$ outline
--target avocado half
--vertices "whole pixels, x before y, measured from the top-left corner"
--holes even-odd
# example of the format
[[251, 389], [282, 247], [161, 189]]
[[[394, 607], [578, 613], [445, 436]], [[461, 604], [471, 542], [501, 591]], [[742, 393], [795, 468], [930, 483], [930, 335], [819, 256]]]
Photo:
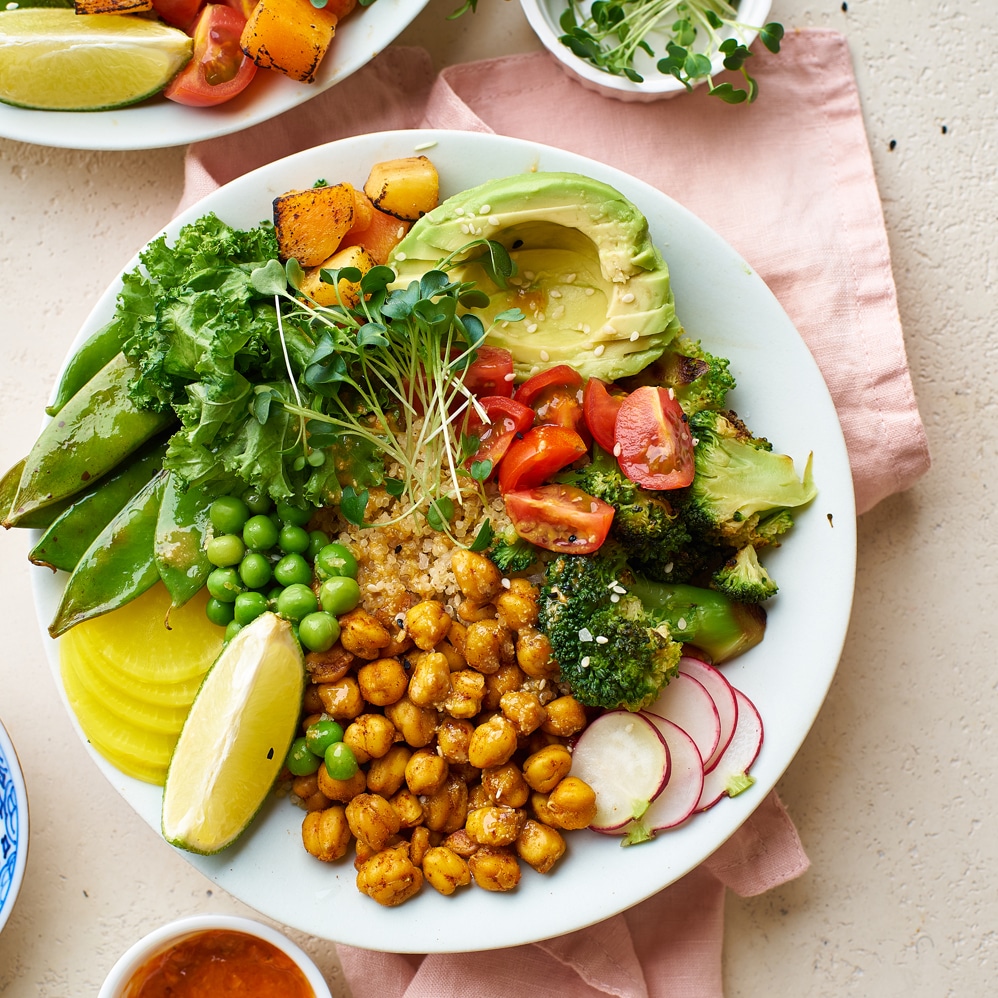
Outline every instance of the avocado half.
[[[500, 321], [489, 330], [488, 343], [511, 350], [517, 381], [556, 364], [567, 363], [587, 377], [611, 380], [633, 375], [657, 358], [681, 331], [675, 312], [668, 267], [650, 237], [647, 221], [637, 207], [611, 186], [579, 174], [567, 172], [533, 172], [493, 180], [453, 196], [418, 220], [399, 244], [389, 262], [404, 285], [437, 265], [443, 258], [456, 253], [459, 265], [448, 270], [452, 277], [473, 281], [490, 296], [491, 306], [477, 312], [486, 324], [502, 311], [518, 306], [526, 317], [521, 321]], [[482, 238], [502, 243], [518, 267], [506, 288], [499, 287], [474, 258], [482, 253]]]

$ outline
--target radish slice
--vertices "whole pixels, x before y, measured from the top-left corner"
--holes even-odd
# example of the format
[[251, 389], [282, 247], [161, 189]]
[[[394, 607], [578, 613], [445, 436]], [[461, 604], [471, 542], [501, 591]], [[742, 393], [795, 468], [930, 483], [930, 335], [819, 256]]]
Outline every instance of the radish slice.
[[733, 687], [717, 668], [697, 658], [685, 656], [679, 662], [679, 673], [691, 676], [699, 681], [711, 696], [717, 709], [721, 728], [719, 740], [713, 752], [705, 758], [704, 765], [705, 772], [710, 772], [716, 765], [721, 755], [727, 747], [735, 730], [738, 716], [738, 705]]
[[702, 760], [710, 758], [717, 748], [721, 733], [719, 713], [713, 698], [701, 682], [689, 674], [681, 672], [670, 680], [654, 704], [647, 708], [647, 712], [672, 721], [693, 739]]
[[614, 710], [597, 717], [580, 735], [573, 751], [571, 773], [586, 782], [596, 793], [597, 813], [590, 827], [599, 832], [619, 833], [630, 820], [643, 814], [652, 800], [658, 795], [669, 778], [670, 758], [666, 742], [655, 726], [645, 716], [625, 710]]
[[735, 688], [734, 692], [738, 705], [738, 722], [733, 736], [714, 768], [705, 777], [704, 784], [697, 810], [702, 811], [712, 806], [725, 795], [733, 796], [754, 782], [747, 774], [759, 754], [764, 736], [763, 722], [757, 709], [745, 694]]
[[656, 727], [665, 740], [669, 749], [671, 764], [669, 781], [640, 819], [630, 822], [625, 830], [627, 837], [626, 844], [635, 844], [652, 836], [655, 832], [673, 828], [685, 821], [696, 809], [701, 798], [704, 781], [702, 758], [693, 739], [676, 723], [651, 713], [645, 714]]

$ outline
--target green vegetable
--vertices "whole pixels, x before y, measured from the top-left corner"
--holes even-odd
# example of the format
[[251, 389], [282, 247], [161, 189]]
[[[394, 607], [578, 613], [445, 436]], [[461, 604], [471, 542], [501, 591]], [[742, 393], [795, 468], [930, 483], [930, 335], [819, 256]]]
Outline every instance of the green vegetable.
[[243, 627], [269, 609], [268, 599], [261, 593], [252, 590], [251, 592], [242, 592], [237, 595], [232, 605], [233, 609], [233, 619]]
[[299, 638], [303, 646], [310, 651], [321, 652], [328, 651], [338, 639], [340, 634], [340, 627], [336, 619], [332, 614], [320, 609], [303, 617], [299, 624]]
[[346, 576], [334, 576], [324, 581], [320, 587], [319, 600], [321, 608], [331, 614], [338, 616], [348, 612], [356, 607], [360, 603], [361, 595], [359, 584], [353, 578]]
[[358, 564], [356, 558], [346, 546], [337, 542], [331, 542], [321, 549], [315, 559], [314, 565], [317, 578], [324, 580], [339, 576], [356, 577], [358, 570]]
[[94, 540], [69, 577], [54, 619], [48, 628], [52, 637], [57, 637], [78, 623], [118, 608], [145, 592], [159, 579], [154, 553], [157, 518], [167, 474], [159, 471], [123, 508]]
[[324, 764], [330, 777], [337, 780], [348, 780], [356, 774], [359, 768], [357, 760], [349, 746], [341, 741], [332, 744], [328, 747], [324, 755]]
[[241, 537], [236, 534], [223, 534], [211, 538], [207, 544], [206, 551], [208, 562], [217, 567], [226, 567], [239, 564], [243, 559], [246, 549], [245, 545]]
[[712, 584], [714, 588], [735, 600], [750, 603], [759, 603], [776, 595], [778, 587], [759, 560], [755, 547], [749, 544], [737, 551], [712, 577]]
[[274, 547], [277, 543], [279, 535], [278, 527], [268, 515], [259, 513], [250, 517], [243, 526], [242, 537], [246, 547], [251, 551], [266, 551]]
[[292, 743], [285, 761], [286, 766], [291, 774], [295, 776], [305, 776], [316, 772], [322, 763], [322, 759], [309, 750], [304, 736], [295, 739]]
[[319, 606], [317, 598], [309, 585], [302, 583], [292, 583], [284, 588], [277, 598], [276, 609], [278, 614], [293, 621], [299, 621], [317, 610]]
[[221, 533], [242, 533], [243, 527], [250, 515], [247, 505], [241, 498], [234, 496], [221, 496], [213, 501], [209, 509], [209, 518], [216, 532]]
[[62, 374], [51, 403], [46, 407], [46, 414], [55, 417], [67, 402], [81, 390], [101, 369], [121, 352], [121, 341], [119, 327], [113, 322], [109, 322], [91, 334], [77, 350], [67, 364]]
[[273, 572], [274, 579], [283, 586], [287, 586], [299, 584], [309, 586], [312, 580], [312, 567], [302, 555], [293, 553], [284, 556], [274, 565]]
[[154, 557], [160, 577], [171, 596], [172, 607], [176, 608], [184, 605], [202, 589], [213, 566], [205, 552], [205, 542], [209, 526], [207, 498], [198, 488], [182, 489], [175, 475], [170, 472], [164, 487], [157, 521], [154, 545]]
[[272, 565], [266, 556], [259, 552], [250, 552], [244, 556], [238, 567], [238, 574], [243, 583], [250, 589], [260, 589], [269, 584], [272, 578]]
[[[659, 56], [655, 65], [659, 72], [672, 76], [690, 91], [698, 81], [707, 80], [709, 94], [731, 104], [755, 101], [758, 91], [756, 83], [744, 65], [752, 52], [734, 37], [723, 38], [717, 33], [725, 28], [745, 30], [750, 27], [739, 22], [737, 6], [722, 0], [599, 0], [586, 9], [581, 0], [570, 0], [560, 18], [561, 40], [574, 54], [609, 74], [623, 76], [639, 84], [644, 78], [635, 66], [635, 57], [642, 52], [653, 58]], [[740, 89], [727, 82], [715, 85], [712, 78], [712, 58], [716, 52], [724, 55], [724, 69], [741, 72], [746, 89]], [[771, 22], [758, 29], [759, 38], [769, 51], [778, 53], [785, 29], [779, 23]], [[664, 50], [656, 53], [653, 48], [662, 34], [666, 38]]]
[[233, 603], [239, 594], [245, 591], [237, 569], [230, 567], [220, 567], [211, 571], [206, 580], [205, 584], [211, 597], [217, 601]]
[[514, 573], [527, 571], [538, 562], [541, 553], [539, 548], [519, 536], [513, 528], [509, 527], [505, 532], [497, 537], [487, 552], [488, 557], [504, 575]]
[[305, 735], [306, 743], [310, 751], [321, 758], [330, 746], [343, 740], [344, 730], [338, 722], [330, 719], [323, 719], [314, 722], [308, 726]]
[[74, 569], [94, 540], [113, 518], [160, 469], [166, 442], [158, 441], [147, 446], [130, 460], [86, 490], [53, 521], [29, 553], [29, 559], [32, 563], [70, 572]]

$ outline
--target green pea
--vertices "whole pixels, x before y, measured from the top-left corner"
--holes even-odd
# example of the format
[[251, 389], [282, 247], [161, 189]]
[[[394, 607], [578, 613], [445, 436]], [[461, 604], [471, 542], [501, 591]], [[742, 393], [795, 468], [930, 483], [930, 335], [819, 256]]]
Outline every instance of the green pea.
[[317, 598], [309, 586], [301, 584], [293, 584], [286, 587], [277, 599], [277, 613], [293, 621], [299, 621], [311, 613], [315, 612], [318, 608]]
[[269, 605], [266, 597], [262, 593], [254, 592], [243, 592], [236, 596], [233, 606], [234, 610], [234, 619], [241, 625], [246, 625], [266, 611]]
[[322, 758], [314, 754], [308, 749], [305, 737], [299, 737], [293, 741], [285, 760], [286, 768], [295, 776], [305, 776], [316, 772], [322, 762]]
[[230, 623], [234, 616], [234, 603], [220, 600], [210, 596], [205, 607], [205, 613], [208, 620], [217, 625], [224, 627]]
[[206, 586], [210, 596], [222, 602], [233, 603], [238, 593], [245, 591], [236, 568], [230, 567], [220, 567], [213, 570], [209, 575], [206, 581]]
[[239, 565], [238, 570], [242, 582], [250, 589], [260, 589], [269, 584], [272, 578], [272, 570], [270, 561], [264, 554], [257, 552], [250, 552], [245, 555]]
[[305, 553], [305, 557], [310, 561], [314, 563], [319, 553], [330, 541], [328, 534], [321, 530], [314, 530], [309, 533], [309, 546]]
[[223, 496], [214, 500], [209, 507], [209, 518], [216, 531], [221, 534], [231, 534], [240, 533], [246, 521], [249, 517], [250, 512], [245, 502], [237, 496]]
[[226, 627], [224, 638], [226, 643], [232, 640], [233, 637], [242, 629], [243, 625], [232, 619]]
[[299, 623], [299, 638], [303, 646], [311, 651], [321, 652], [328, 651], [338, 640], [340, 633], [340, 627], [334, 615], [320, 609], [303, 617]]
[[321, 549], [315, 560], [315, 570], [321, 580], [335, 576], [357, 577], [358, 563], [351, 551], [345, 546], [337, 542], [332, 542]]
[[247, 548], [253, 551], [265, 551], [274, 547], [278, 539], [278, 529], [270, 517], [265, 514], [256, 514], [247, 520], [243, 529], [243, 539]]
[[243, 500], [251, 514], [264, 514], [269, 512], [272, 508], [272, 502], [267, 494], [253, 489], [251, 489], [243, 494]]
[[304, 736], [309, 750], [318, 757], [323, 757], [330, 745], [342, 741], [344, 736], [344, 730], [340, 724], [334, 720], [328, 719], [322, 719], [309, 725]]
[[301, 508], [284, 501], [277, 502], [277, 514], [282, 523], [303, 527], [307, 524], [313, 514], [314, 510]]
[[360, 588], [355, 579], [345, 576], [334, 576], [324, 581], [320, 587], [319, 600], [322, 609], [331, 614], [338, 616], [348, 612], [356, 607], [360, 603], [361, 595]]
[[324, 755], [325, 766], [330, 777], [339, 780], [348, 780], [357, 773], [359, 767], [356, 759], [350, 747], [343, 742], [336, 742], [329, 746]]
[[245, 552], [245, 546], [242, 538], [232, 532], [211, 538], [208, 542], [206, 551], [209, 562], [217, 567], [226, 567], [240, 564]]
[[276, 581], [285, 586], [297, 584], [308, 585], [312, 580], [312, 568], [301, 554], [294, 553], [283, 556], [274, 566], [273, 575]]
[[310, 542], [309, 533], [302, 527], [294, 524], [286, 523], [281, 528], [278, 541], [279, 547], [286, 553], [292, 553], [305, 554], [308, 550]]

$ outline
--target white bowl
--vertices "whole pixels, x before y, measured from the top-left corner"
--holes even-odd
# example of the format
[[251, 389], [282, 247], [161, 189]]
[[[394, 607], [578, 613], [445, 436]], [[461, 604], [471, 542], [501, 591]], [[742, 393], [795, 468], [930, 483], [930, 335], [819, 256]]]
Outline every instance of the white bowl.
[[[672, 97], [686, 90], [685, 86], [672, 76], [658, 71], [655, 64], [664, 54], [664, 43], [657, 47], [653, 58], [640, 51], [635, 59], [635, 67], [645, 79], [639, 83], [603, 71], [573, 53], [559, 40], [563, 33], [559, 23], [562, 12], [568, 7], [568, 0], [520, 0], [521, 6], [532, 28], [544, 46], [560, 64], [564, 71], [587, 89], [627, 102], [647, 102]], [[771, 0], [741, 0], [739, 7], [739, 18], [742, 23], [758, 28], [766, 23], [772, 5]], [[723, 54], [716, 53], [711, 60], [714, 74], [723, 72]], [[736, 35], [745, 45], [751, 45], [757, 35], [757, 31], [747, 31]], [[734, 33], [726, 30], [720, 33], [726, 37]]]
[[110, 971], [98, 994], [98, 998], [120, 998], [133, 975], [150, 960], [181, 940], [205, 931], [224, 930], [239, 932], [259, 938], [281, 950], [301, 969], [313, 991], [316, 998], [332, 998], [328, 985], [317, 967], [308, 955], [283, 934], [264, 924], [243, 917], [218, 915], [200, 915], [183, 918], [164, 925], [139, 940], [122, 955]]
[[13, 746], [4, 727], [0, 723], [0, 932], [5, 925], [13, 908], [22, 883], [26, 864], [29, 838], [28, 801], [22, 774]]

